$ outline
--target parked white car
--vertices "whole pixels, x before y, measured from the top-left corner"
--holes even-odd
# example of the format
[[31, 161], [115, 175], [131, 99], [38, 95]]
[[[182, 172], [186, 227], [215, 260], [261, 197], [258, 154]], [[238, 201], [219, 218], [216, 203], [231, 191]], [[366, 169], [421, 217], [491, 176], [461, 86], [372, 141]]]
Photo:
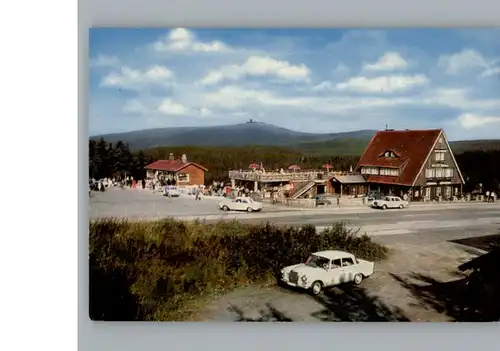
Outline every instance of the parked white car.
[[248, 197], [238, 197], [234, 199], [227, 199], [222, 200], [219, 204], [219, 209], [226, 211], [245, 211], [249, 212], [260, 211], [263, 209], [263, 203], [255, 201]]
[[280, 281], [290, 286], [302, 288], [308, 290], [314, 295], [318, 295], [323, 289], [344, 283], [353, 282], [359, 285], [363, 279], [373, 275], [375, 263], [357, 258], [352, 254], [341, 251], [330, 250], [318, 252], [311, 254], [305, 263], [298, 264], [286, 267], [281, 270], [281, 274]]
[[372, 206], [374, 208], [386, 209], [391, 208], [397, 208], [402, 209], [408, 206], [409, 202], [400, 198], [401, 197], [393, 196], [386, 196], [381, 199], [377, 199], [373, 201]]
[[180, 192], [178, 187], [177, 186], [173, 186], [167, 185], [169, 186], [165, 186], [164, 191], [164, 195], [167, 196], [174, 197], [178, 197], [180, 196]]

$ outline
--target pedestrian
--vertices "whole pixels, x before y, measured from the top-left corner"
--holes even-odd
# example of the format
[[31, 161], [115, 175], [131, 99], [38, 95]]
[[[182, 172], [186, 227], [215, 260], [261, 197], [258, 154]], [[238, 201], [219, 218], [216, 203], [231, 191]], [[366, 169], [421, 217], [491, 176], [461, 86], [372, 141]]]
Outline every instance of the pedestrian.
[[490, 200], [490, 193], [488, 190], [486, 193], [486, 201], [489, 202]]
[[199, 187], [196, 187], [195, 190], [195, 200], [200, 200], [200, 191]]
[[337, 206], [340, 207], [340, 195], [337, 195]]
[[142, 186], [143, 191], [144, 190], [146, 186], [146, 183], [144, 179], [143, 178], [141, 182]]
[[495, 192], [492, 191], [490, 195], [491, 197], [491, 202], [494, 203], [496, 199], [496, 195]]

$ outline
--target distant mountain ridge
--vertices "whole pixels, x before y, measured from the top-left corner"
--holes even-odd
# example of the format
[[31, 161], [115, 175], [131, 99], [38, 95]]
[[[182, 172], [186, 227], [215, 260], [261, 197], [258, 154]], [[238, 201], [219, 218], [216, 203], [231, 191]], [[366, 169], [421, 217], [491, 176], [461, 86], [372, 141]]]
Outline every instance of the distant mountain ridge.
[[253, 122], [230, 125], [199, 127], [180, 127], [149, 129], [122, 133], [98, 135], [90, 137], [91, 141], [101, 139], [114, 143], [120, 140], [129, 144], [132, 149], [144, 149], [163, 146], [181, 146], [185, 145], [196, 146], [234, 146], [257, 145], [286, 146], [292, 146], [298, 143], [323, 142], [341, 138], [358, 139], [369, 139], [375, 134], [376, 130], [363, 130], [335, 133], [308, 133], [291, 130], [273, 125], [260, 122]]
[[[146, 149], [158, 147], [169, 147], [190, 146], [207, 147], [212, 146], [233, 147], [253, 145], [268, 146], [278, 146], [292, 148], [310, 154], [351, 155], [361, 155], [369, 142], [377, 130], [361, 130], [333, 133], [309, 133], [296, 131], [260, 122], [248, 122], [239, 124], [201, 127], [177, 127], [150, 129], [121, 133], [97, 135], [89, 138], [93, 140], [98, 140], [102, 138], [108, 142], [114, 143], [121, 141], [129, 144], [131, 150]], [[466, 151], [489, 150], [500, 149], [500, 140], [464, 140], [449, 142], [454, 152], [459, 153]]]

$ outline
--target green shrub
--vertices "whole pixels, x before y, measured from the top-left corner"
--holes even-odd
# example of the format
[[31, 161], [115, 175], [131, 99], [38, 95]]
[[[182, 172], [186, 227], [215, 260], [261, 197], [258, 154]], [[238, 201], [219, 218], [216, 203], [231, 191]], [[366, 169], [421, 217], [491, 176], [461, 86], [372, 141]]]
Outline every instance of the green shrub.
[[234, 221], [211, 224], [196, 222], [182, 222], [169, 219], [149, 222], [135, 222], [123, 220], [105, 219], [90, 222], [90, 317], [95, 320], [176, 320], [187, 301], [207, 293], [226, 290], [249, 283], [264, 281], [275, 274], [284, 266], [304, 261], [311, 252], [329, 249], [341, 249], [351, 252], [364, 259], [373, 260], [383, 259], [387, 253], [386, 248], [373, 242], [366, 236], [359, 236], [345, 227], [343, 223], [337, 223], [317, 236], [314, 226], [308, 225], [300, 227], [280, 227], [269, 224], [249, 225]]

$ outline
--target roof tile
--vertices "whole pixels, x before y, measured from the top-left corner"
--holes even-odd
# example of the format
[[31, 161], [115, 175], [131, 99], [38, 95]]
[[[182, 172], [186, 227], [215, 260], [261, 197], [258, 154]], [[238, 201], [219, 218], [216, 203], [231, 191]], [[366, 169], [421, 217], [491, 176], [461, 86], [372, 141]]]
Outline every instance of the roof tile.
[[195, 165], [195, 166], [200, 168], [205, 171], [207, 171], [208, 170], [204, 167], [200, 165], [193, 162], [190, 162], [184, 163], [180, 160], [176, 159], [178, 160], [159, 160], [150, 164], [145, 167], [146, 169], [157, 170], [172, 172], [176, 172], [190, 165]]

